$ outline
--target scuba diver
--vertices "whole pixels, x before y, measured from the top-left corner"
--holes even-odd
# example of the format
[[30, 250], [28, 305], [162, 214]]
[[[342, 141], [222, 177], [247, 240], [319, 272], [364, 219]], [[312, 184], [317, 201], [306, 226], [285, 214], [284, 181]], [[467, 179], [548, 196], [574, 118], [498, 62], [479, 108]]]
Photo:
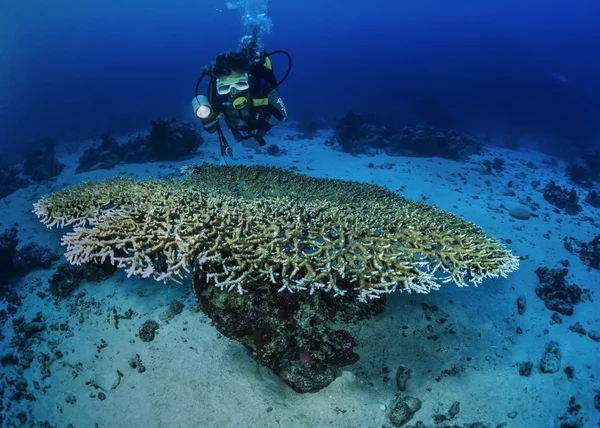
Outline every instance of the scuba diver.
[[[224, 120], [236, 140], [246, 147], [257, 148], [265, 145], [264, 135], [273, 127], [287, 118], [287, 110], [277, 89], [288, 76], [291, 70], [291, 56], [286, 52], [281, 50], [268, 53], [258, 47], [258, 39], [256, 33], [243, 37], [239, 51], [224, 53], [218, 56], [212, 64], [205, 66], [196, 86], [195, 96], [192, 102], [195, 115], [199, 118], [205, 130], [211, 134], [217, 132], [219, 138], [222, 160], [225, 161], [225, 156], [232, 157], [232, 150], [224, 136], [220, 124], [220, 118], [224, 115]], [[288, 69], [281, 81], [277, 82], [273, 69], [270, 56], [281, 52], [287, 56], [289, 63]], [[205, 95], [198, 95], [199, 84], [206, 75], [210, 77]]]

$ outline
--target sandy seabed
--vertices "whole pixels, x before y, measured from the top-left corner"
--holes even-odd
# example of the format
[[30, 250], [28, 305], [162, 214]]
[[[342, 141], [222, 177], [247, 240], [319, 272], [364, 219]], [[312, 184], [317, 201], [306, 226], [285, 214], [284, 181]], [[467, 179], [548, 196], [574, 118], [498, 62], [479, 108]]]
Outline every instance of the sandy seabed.
[[[565, 414], [572, 396], [581, 407], [578, 414], [589, 427], [599, 426], [600, 412], [594, 408], [594, 396], [600, 388], [600, 343], [568, 329], [577, 322], [590, 330], [600, 331], [599, 303], [593, 299], [600, 275], [564, 249], [563, 237], [575, 237], [589, 243], [597, 233], [598, 210], [584, 204], [583, 213], [573, 216], [555, 212], [540, 191], [549, 180], [569, 187], [563, 165], [543, 162], [548, 156], [532, 151], [513, 151], [486, 147], [484, 154], [462, 163], [443, 159], [350, 155], [326, 145], [327, 132], [307, 141], [298, 138], [290, 128], [283, 127], [267, 140], [288, 152], [275, 157], [235, 145], [236, 163], [270, 165], [297, 170], [314, 176], [347, 179], [379, 184], [410, 199], [424, 201], [476, 223], [522, 258], [520, 269], [505, 279], [486, 280], [478, 287], [459, 288], [450, 284], [428, 295], [391, 294], [385, 314], [348, 328], [359, 342], [360, 362], [345, 368], [330, 386], [316, 393], [297, 394], [268, 370], [257, 363], [243, 345], [221, 336], [197, 307], [189, 282], [166, 284], [129, 277], [119, 271], [101, 283], [83, 283], [78, 291], [83, 297], [57, 300], [48, 294], [48, 279], [53, 271], [38, 270], [29, 274], [14, 285], [23, 302], [15, 316], [30, 320], [40, 312], [47, 328], [27, 342], [36, 357], [24, 374], [34, 400], [23, 399], [12, 402], [4, 424], [18, 426], [39, 425], [45, 421], [55, 427], [166, 427], [363, 428], [392, 427], [388, 415], [399, 394], [419, 398], [423, 405], [408, 424], [422, 421], [431, 428], [434, 414], [446, 414], [453, 403], [460, 402], [460, 412], [445, 424], [463, 426], [479, 421], [491, 426], [548, 428], [560, 425], [559, 417]], [[161, 177], [179, 173], [180, 166], [204, 161], [217, 163], [218, 142], [209, 136], [197, 157], [186, 162], [125, 165], [109, 170], [74, 174], [78, 158], [88, 144], [58, 148], [58, 158], [68, 166], [55, 181], [23, 189], [5, 198], [0, 208], [4, 228], [18, 222], [20, 244], [34, 242], [64, 251], [59, 244], [62, 230], [47, 230], [30, 210], [40, 196], [79, 182], [121, 175], [134, 178]], [[567, 281], [592, 290], [592, 299], [576, 305], [574, 314], [559, 324], [551, 322], [552, 313], [535, 294], [537, 267], [558, 268], [568, 261]], [[562, 356], [560, 371], [550, 374], [540, 372], [540, 361], [549, 341], [558, 342]], [[138, 336], [139, 327], [150, 318], [161, 324], [153, 342], [142, 342]], [[422, 305], [436, 306], [449, 315], [445, 324], [427, 321]], [[13, 324], [9, 318], [2, 326], [1, 354], [9, 355]], [[394, 376], [399, 365], [412, 370], [405, 392], [398, 391]], [[174, 299], [184, 303], [184, 311], [166, 323], [160, 319]], [[506, 160], [504, 171], [485, 175], [483, 162], [497, 157]], [[512, 219], [508, 210], [520, 206], [537, 209], [529, 220]], [[18, 374], [6, 364], [1, 377], [5, 386]], [[529, 360], [533, 365], [531, 376], [520, 376], [518, 366]], [[519, 316], [516, 303], [518, 296], [525, 296], [528, 309]], [[116, 327], [113, 314], [123, 314], [133, 310], [132, 319], [121, 319]], [[132, 358], [145, 367], [143, 373], [131, 367]], [[575, 370], [571, 380], [563, 369], [569, 365]], [[21, 411], [28, 417], [23, 425], [16, 416]], [[576, 188], [583, 199], [585, 190]]]

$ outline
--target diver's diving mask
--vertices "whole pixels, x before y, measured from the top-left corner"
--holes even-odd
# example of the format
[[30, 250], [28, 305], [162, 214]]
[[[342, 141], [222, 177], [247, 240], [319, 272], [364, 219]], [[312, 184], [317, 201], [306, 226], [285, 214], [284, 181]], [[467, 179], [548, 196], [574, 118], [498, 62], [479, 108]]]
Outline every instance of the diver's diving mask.
[[243, 91], [249, 89], [249, 81], [248, 74], [247, 73], [235, 76], [216, 80], [216, 86], [218, 95], [226, 95], [230, 93], [234, 88], [238, 91]]

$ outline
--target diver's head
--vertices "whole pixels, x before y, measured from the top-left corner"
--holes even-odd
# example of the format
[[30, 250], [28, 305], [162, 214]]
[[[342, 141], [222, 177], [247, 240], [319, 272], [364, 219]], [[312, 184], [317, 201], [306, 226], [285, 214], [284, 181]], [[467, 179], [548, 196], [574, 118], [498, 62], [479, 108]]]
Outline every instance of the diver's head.
[[242, 51], [238, 52], [227, 52], [217, 56], [212, 67], [212, 74], [216, 79], [226, 78], [237, 75], [241, 75], [249, 73], [251, 64], [251, 58], [249, 58], [246, 52]]

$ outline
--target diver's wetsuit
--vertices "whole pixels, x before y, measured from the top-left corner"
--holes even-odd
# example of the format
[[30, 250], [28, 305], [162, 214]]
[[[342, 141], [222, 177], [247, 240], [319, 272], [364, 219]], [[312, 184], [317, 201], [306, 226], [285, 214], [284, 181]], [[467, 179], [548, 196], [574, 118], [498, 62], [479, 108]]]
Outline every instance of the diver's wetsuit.
[[[267, 56], [262, 64], [256, 65], [249, 75], [249, 89], [235, 95], [231, 93], [226, 95], [219, 95], [217, 92], [215, 79], [211, 80], [207, 89], [207, 97], [213, 112], [205, 119], [201, 119], [201, 123], [206, 131], [210, 133], [216, 132], [219, 119], [223, 114], [226, 123], [237, 141], [247, 139], [239, 131], [261, 137], [275, 125], [287, 118], [287, 112], [282, 99], [275, 87], [277, 83], [270, 60]], [[248, 101], [234, 108], [234, 100], [242, 95]], [[264, 144], [264, 140], [258, 138], [259, 144]]]

